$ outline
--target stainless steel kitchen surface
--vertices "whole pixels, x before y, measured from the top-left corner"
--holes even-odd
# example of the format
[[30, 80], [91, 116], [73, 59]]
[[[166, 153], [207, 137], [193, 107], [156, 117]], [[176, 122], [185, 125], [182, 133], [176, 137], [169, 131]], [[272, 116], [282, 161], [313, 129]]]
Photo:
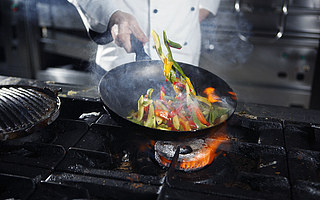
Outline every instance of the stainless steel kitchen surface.
[[[312, 85], [315, 78], [319, 79], [320, 73], [316, 74], [316, 65], [319, 54], [320, 24], [320, 0], [221, 0], [218, 15], [207, 18], [201, 25], [202, 33], [202, 49], [200, 61], [200, 66], [218, 75], [231, 85], [238, 95], [239, 101], [255, 103], [309, 108], [310, 101], [312, 94]], [[90, 69], [94, 59], [96, 45], [88, 37], [76, 9], [65, 0], [1, 0], [1, 5], [0, 74], [77, 84], [92, 84]]]

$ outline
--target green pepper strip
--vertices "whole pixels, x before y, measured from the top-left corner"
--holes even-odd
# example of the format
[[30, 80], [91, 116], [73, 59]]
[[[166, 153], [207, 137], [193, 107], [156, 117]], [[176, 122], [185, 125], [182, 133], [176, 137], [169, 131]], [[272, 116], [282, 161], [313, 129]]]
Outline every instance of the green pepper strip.
[[144, 126], [152, 128], [155, 128], [156, 126], [156, 121], [154, 111], [154, 106], [152, 102], [149, 106], [149, 110], [147, 119], [145, 123], [144, 122]]
[[163, 62], [165, 57], [163, 54], [161, 46], [160, 41], [158, 34], [154, 31], [152, 31], [153, 41], [154, 39], [155, 45], [155, 46], [157, 53], [161, 59]]
[[215, 118], [216, 120], [217, 115], [214, 108], [212, 107], [211, 106], [208, 118], [208, 120], [210, 124], [214, 124]]
[[188, 79], [189, 81], [189, 82], [187, 81], [187, 84], [190, 84], [190, 88], [194, 94], [195, 95], [196, 95], [193, 85], [191, 84], [190, 80], [184, 73], [182, 69], [179, 65], [173, 58], [169, 43], [169, 39], [168, 41], [165, 31], [163, 31], [163, 35], [164, 43], [168, 51], [168, 60], [172, 62], [173, 62], [173, 67], [180, 73], [183, 78], [187, 80]]
[[144, 112], [144, 108], [143, 104], [144, 102], [144, 98], [142, 94], [138, 101], [138, 115], [137, 120], [140, 121], [142, 120]]
[[[195, 102], [193, 102], [189, 88], [188, 84], [186, 84], [187, 98], [187, 105], [189, 109], [192, 113], [192, 116], [193, 120], [197, 126], [202, 128], [207, 126], [203, 126], [205, 125], [209, 126], [210, 124], [207, 122], [198, 106], [197, 106]], [[196, 121], [194, 121], [194, 116], [196, 117]], [[201, 123], [202, 126], [201, 127], [199, 123]]]
[[195, 123], [199, 130], [199, 127], [201, 129], [206, 128], [206, 126], [202, 124], [196, 115], [196, 114], [193, 110], [192, 113], [192, 119], [194, 123]]
[[141, 122], [140, 121], [142, 120], [144, 113], [144, 108], [151, 104], [152, 104], [152, 100], [151, 99], [145, 100], [144, 96], [142, 95], [141, 95], [138, 101], [138, 114], [137, 121]]
[[147, 90], [147, 95], [148, 101], [152, 101], [151, 102], [149, 106], [148, 116], [146, 121], [145, 121], [144, 125], [151, 128], [155, 128], [156, 126], [156, 117], [155, 119], [154, 109], [153, 100], [151, 99], [151, 95], [153, 92], [154, 91], [153, 88], [151, 88]]
[[201, 111], [197, 105], [193, 105], [192, 108], [198, 119], [201, 123], [205, 125], [210, 126], [210, 125], [206, 120]]
[[178, 43], [174, 42], [168, 39], [167, 41], [169, 46], [177, 49], [181, 49], [183, 47]]
[[147, 90], [147, 95], [148, 99], [151, 99], [151, 94], [152, 94], [154, 90], [155, 89], [151, 88]]
[[[173, 64], [174, 70], [172, 67], [169, 73], [168, 77], [165, 75], [168, 81], [169, 79], [172, 84], [175, 80], [176, 74], [175, 70], [176, 70], [181, 74], [182, 78], [183, 76], [186, 80], [187, 78], [182, 69], [177, 62], [174, 61], [170, 47], [177, 48], [181, 47], [181, 45], [172, 41], [168, 40], [166, 35], [164, 30], [163, 32], [164, 42], [166, 47], [168, 51], [168, 61], [173, 62]], [[154, 40], [157, 53], [163, 62], [165, 62], [165, 57], [163, 54], [159, 38], [158, 34], [154, 31], [152, 31], [153, 40]], [[195, 96], [195, 91], [190, 81], [190, 86]]]
[[164, 100], [157, 100], [153, 103], [155, 103], [155, 107], [158, 109], [168, 111], [169, 110], [166, 105], [162, 102]]
[[176, 77], [176, 73], [171, 67], [171, 69], [168, 76], [165, 76], [167, 80], [168, 80], [172, 83], [175, 81]]
[[210, 102], [209, 102], [207, 98], [200, 96], [196, 96], [195, 98], [199, 101], [200, 101], [206, 104], [211, 108], [212, 106]]
[[163, 35], [164, 43], [168, 51], [168, 60], [174, 63], [173, 64], [173, 65], [176, 70], [180, 73], [182, 77], [186, 78], [186, 76], [183, 71], [182, 69], [176, 61], [174, 61], [172, 54], [171, 48], [170, 48], [169, 44], [165, 31], [163, 31]]

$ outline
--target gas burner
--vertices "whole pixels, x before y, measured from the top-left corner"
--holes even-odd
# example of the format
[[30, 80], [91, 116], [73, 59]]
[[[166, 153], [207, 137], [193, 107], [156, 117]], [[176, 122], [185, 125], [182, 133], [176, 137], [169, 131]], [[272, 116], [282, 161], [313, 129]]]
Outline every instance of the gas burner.
[[199, 170], [212, 163], [215, 157], [216, 157], [221, 153], [216, 151], [220, 144], [226, 141], [227, 137], [224, 131], [220, 131], [226, 128], [219, 129], [219, 133], [211, 133], [208, 137], [204, 138], [199, 138], [191, 139], [183, 141], [157, 141], [155, 144], [155, 157], [159, 164], [165, 167], [169, 167], [172, 159], [179, 146], [180, 147], [178, 160], [178, 164], [176, 167], [176, 169], [188, 172], [193, 171]]

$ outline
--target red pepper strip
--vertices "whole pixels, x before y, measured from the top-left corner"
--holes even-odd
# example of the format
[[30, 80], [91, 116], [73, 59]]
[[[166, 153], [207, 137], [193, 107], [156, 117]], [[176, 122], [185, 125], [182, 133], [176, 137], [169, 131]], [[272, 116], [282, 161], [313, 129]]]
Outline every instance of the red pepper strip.
[[165, 90], [163, 86], [161, 84], [161, 93], [162, 91], [164, 95], [165, 94]]
[[188, 122], [189, 122], [189, 124], [190, 128], [194, 130], [198, 128], [196, 124], [190, 119]]
[[178, 116], [180, 116], [178, 117], [183, 116], [183, 118], [179, 118], [180, 125], [182, 126], [183, 130], [187, 131], [191, 131], [191, 126], [190, 128], [189, 124], [187, 120], [183, 120], [186, 119], [183, 115], [179, 113]]
[[188, 109], [189, 113], [192, 113], [192, 107], [190, 106], [188, 106]]
[[161, 100], [165, 100], [164, 95], [165, 97], [165, 90], [161, 84], [160, 98]]
[[155, 115], [167, 120], [169, 120], [169, 112], [165, 110], [155, 109], [154, 114], [155, 112]]
[[188, 121], [185, 116], [181, 113], [178, 113], [178, 116], [184, 121]]
[[179, 87], [175, 85], [173, 85], [173, 88], [177, 95], [180, 95], [182, 93]]
[[197, 106], [192, 106], [193, 109], [197, 117], [201, 123], [205, 125], [210, 126], [210, 125], [206, 120], [201, 111]]
[[179, 114], [183, 107], [183, 102], [181, 99], [179, 106], [174, 110], [170, 112], [170, 116], [172, 117], [178, 114], [178, 112]]
[[176, 82], [176, 80], [173, 84], [181, 88], [185, 89], [185, 85], [183, 83], [179, 82]]
[[171, 108], [171, 104], [170, 106], [169, 102], [165, 101], [167, 100], [160, 99], [161, 103], [163, 103], [170, 111]]
[[191, 129], [191, 128], [187, 119], [182, 113], [178, 113], [178, 115], [180, 119], [180, 124], [184, 127], [182, 128], [186, 131], [190, 131]]
[[149, 104], [148, 106], [144, 107], [144, 112], [147, 113], [149, 108]]
[[183, 130], [186, 131], [187, 131], [184, 123], [182, 122], [184, 121], [179, 121], [180, 125], [181, 125]]
[[173, 118], [169, 118], [168, 122], [168, 126], [172, 128], [173, 131], [177, 131], [177, 129], [173, 126], [172, 119]]
[[181, 101], [185, 101], [183, 100], [187, 97], [186, 96], [182, 94], [184, 93], [181, 93], [175, 97], [177, 98], [176, 99], [180, 100]]

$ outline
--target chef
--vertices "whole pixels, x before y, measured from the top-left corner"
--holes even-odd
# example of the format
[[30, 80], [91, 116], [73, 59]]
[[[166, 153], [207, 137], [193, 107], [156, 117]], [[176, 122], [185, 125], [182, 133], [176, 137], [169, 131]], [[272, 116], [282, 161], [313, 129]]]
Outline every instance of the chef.
[[162, 41], [162, 31], [165, 30], [169, 39], [182, 45], [182, 50], [173, 49], [173, 56], [176, 61], [182, 62], [198, 66], [199, 62], [201, 43], [200, 22], [210, 14], [216, 15], [220, 0], [68, 0], [76, 7], [91, 38], [99, 44], [96, 55], [96, 64], [101, 67], [106, 71], [122, 64], [135, 61], [135, 54], [131, 52], [130, 34], [134, 35], [137, 39], [143, 43], [146, 53], [154, 60], [158, 60], [159, 58], [154, 48], [151, 31], [155, 29]]

